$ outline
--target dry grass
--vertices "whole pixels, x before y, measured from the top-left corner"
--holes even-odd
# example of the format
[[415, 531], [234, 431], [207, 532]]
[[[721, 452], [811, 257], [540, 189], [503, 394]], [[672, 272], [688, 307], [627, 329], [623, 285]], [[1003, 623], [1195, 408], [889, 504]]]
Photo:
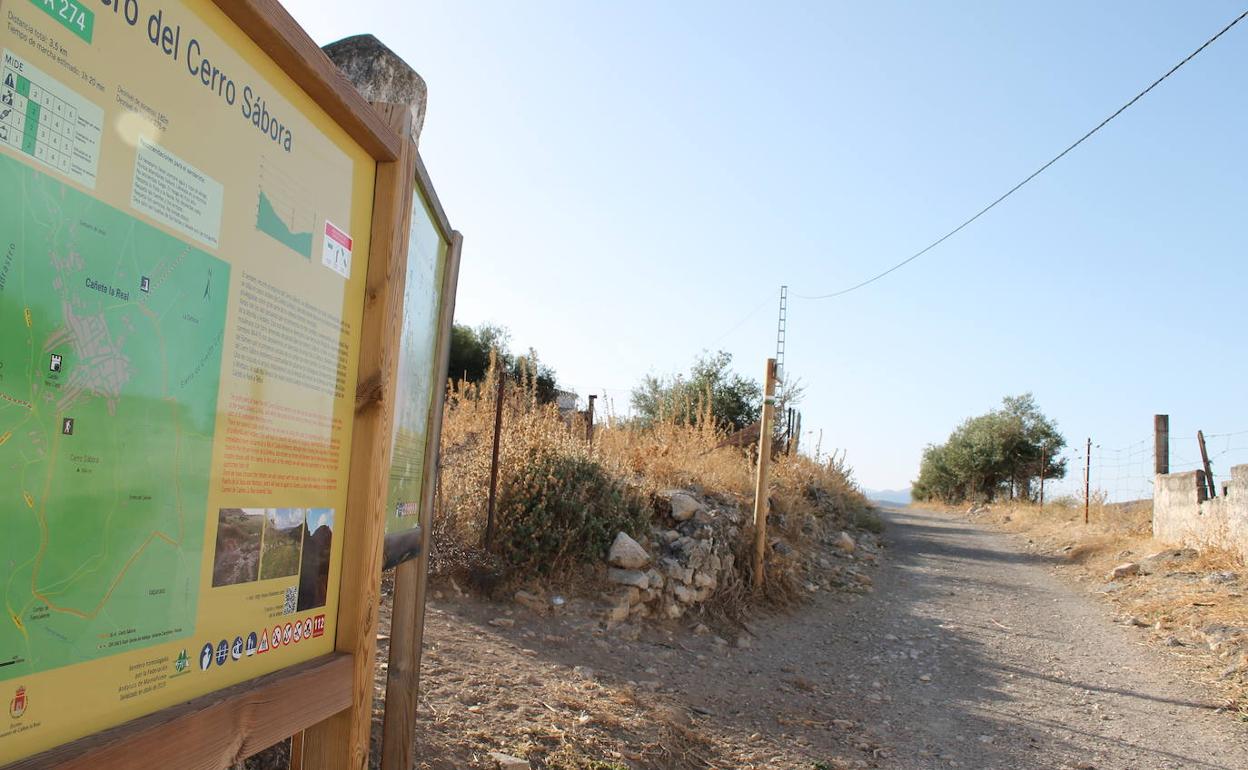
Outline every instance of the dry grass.
[[[643, 530], [662, 489], [693, 489], [746, 510], [752, 509], [756, 469], [749, 452], [723, 444], [726, 437], [699, 403], [688, 406], [700, 419], [693, 421], [669, 418], [647, 427], [613, 418], [595, 427], [593, 448], [587, 444], [583, 416], [562, 417], [554, 404], [539, 405], [532, 377], [506, 384], [500, 456], [495, 548], [487, 555], [480, 549], [485, 526], [497, 382], [493, 368], [482, 385], [459, 383], [448, 392], [442, 435], [442, 467], [435, 507], [433, 570], [446, 575], [493, 559], [513, 566], [540, 563], [554, 573], [564, 573], [582, 562], [604, 557], [607, 543], [617, 530]], [[817, 462], [808, 456], [779, 457], [773, 464], [772, 512], [781, 516], [850, 519], [869, 525], [867, 501], [852, 481], [852, 470], [842, 461]], [[531, 540], [537, 550], [532, 554], [515, 554]]]

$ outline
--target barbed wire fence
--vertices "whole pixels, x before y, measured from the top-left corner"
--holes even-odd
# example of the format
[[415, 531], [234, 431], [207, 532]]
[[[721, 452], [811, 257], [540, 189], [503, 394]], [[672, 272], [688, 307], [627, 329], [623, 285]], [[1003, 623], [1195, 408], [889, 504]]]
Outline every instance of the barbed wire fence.
[[[1116, 503], [1153, 498], [1155, 458], [1154, 436], [1148, 436], [1120, 447], [1104, 447], [1092, 437], [1089, 489], [1093, 497]], [[1204, 434], [1206, 449], [1217, 487], [1230, 478], [1230, 467], [1248, 463], [1248, 429]], [[1062, 496], [1070, 496], [1082, 500], [1084, 493], [1084, 474], [1088, 464], [1086, 442], [1076, 441], [1063, 455], [1067, 461], [1066, 478], [1051, 482], [1052, 499]], [[1194, 429], [1189, 436], [1171, 431], [1169, 435], [1169, 469], [1171, 473], [1204, 470], [1196, 433]]]

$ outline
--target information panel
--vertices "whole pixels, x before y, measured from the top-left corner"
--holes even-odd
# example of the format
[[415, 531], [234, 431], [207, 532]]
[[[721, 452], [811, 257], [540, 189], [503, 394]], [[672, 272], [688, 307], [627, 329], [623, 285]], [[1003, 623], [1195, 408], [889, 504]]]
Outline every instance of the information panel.
[[429, 205], [417, 186], [411, 218], [396, 395], [392, 458], [388, 487], [388, 505], [387, 534], [410, 529], [419, 524], [419, 512], [422, 495], [423, 468], [428, 430], [428, 414], [435, 388], [445, 386], [444, 376], [436, 370], [435, 352], [442, 295], [443, 278], [449, 245], [440, 234]]
[[219, 10], [204, 0], [0, 0], [0, 490], [0, 765], [162, 708], [332, 651], [359, 340], [375, 170], [375, 162]]

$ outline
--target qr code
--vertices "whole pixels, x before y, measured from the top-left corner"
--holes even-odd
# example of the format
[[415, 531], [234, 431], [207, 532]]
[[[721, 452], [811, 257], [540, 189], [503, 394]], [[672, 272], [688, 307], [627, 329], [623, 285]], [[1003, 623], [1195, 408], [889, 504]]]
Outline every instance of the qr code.
[[294, 614], [297, 610], [298, 586], [292, 586], [285, 589], [284, 601], [282, 615]]

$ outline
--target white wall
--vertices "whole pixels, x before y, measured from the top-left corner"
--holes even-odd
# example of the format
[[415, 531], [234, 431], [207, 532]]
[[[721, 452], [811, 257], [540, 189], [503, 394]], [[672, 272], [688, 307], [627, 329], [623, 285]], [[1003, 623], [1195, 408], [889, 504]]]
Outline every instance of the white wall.
[[1237, 551], [1242, 559], [1248, 560], [1248, 465], [1238, 465], [1231, 468], [1231, 478], [1227, 495], [1206, 500], [1203, 488], [1203, 473], [1198, 471], [1155, 476], [1153, 526], [1154, 535], [1159, 539], [1197, 547], [1211, 546]]

